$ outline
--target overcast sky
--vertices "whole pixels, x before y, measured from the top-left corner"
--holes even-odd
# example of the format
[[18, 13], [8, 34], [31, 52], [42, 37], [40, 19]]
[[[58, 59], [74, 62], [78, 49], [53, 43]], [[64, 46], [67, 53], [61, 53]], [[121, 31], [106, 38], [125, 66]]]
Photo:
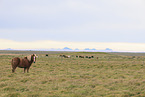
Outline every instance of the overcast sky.
[[[15, 45], [15, 48], [19, 48], [15, 44], [10, 46], [11, 42], [12, 41], [16, 43], [31, 43], [41, 41], [42, 43], [47, 42], [42, 45], [48, 45], [52, 48], [55, 47], [59, 48], [57, 44], [68, 42], [72, 43], [95, 43], [110, 43], [129, 43], [133, 45], [134, 42], [132, 49], [136, 49], [140, 50], [135, 44], [142, 44], [145, 45], [145, 0], [0, 0], [0, 43], [7, 43], [7, 39], [9, 41], [9, 45], [5, 47], [11, 48]], [[59, 42], [54, 46], [50, 46], [48, 41]], [[79, 46], [75, 44], [74, 48], [79, 48]], [[90, 45], [85, 45], [87, 49]], [[97, 50], [97, 46], [93, 46], [96, 48]], [[42, 48], [47, 48], [46, 46]]]

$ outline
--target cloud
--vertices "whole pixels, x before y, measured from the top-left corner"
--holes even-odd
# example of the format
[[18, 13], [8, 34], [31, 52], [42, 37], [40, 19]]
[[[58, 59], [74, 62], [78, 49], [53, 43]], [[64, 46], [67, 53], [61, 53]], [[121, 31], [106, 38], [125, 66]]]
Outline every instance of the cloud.
[[145, 8], [144, 3], [145, 5], [145, 0], [108, 0], [110, 1], [104, 0], [40, 0], [26, 0], [22, 1], [18, 0], [0, 0], [0, 10], [1, 16], [0, 21], [0, 38], [8, 39], [18, 41], [25, 41], [48, 40], [62, 41], [77, 42], [115, 42], [138, 42], [143, 43], [145, 40], [143, 36], [145, 35], [145, 14], [144, 12]]
[[[0, 4], [2, 5], [0, 9], [2, 20], [3, 22], [8, 21], [6, 25], [4, 26], [11, 26], [17, 28], [17, 27], [21, 27], [28, 28], [28, 27], [33, 28], [50, 28], [54, 27], [57, 28], [61, 27], [62, 28], [71, 27], [73, 26], [74, 28], [88, 24], [91, 26], [89, 27], [95, 27], [90, 25], [96, 25], [96, 26], [100, 25], [104, 24], [106, 26], [102, 26], [102, 28], [105, 28], [110, 25], [114, 26], [115, 25], [118, 27], [122, 27], [119, 25], [129, 25], [133, 23], [135, 26], [131, 27], [133, 28], [137, 25], [145, 25], [145, 17], [144, 19], [145, 13], [142, 12], [145, 10], [145, 6], [143, 5], [144, 1], [142, 0], [138, 1], [134, 0], [122, 0], [124, 1], [118, 0], [110, 0], [108, 1], [104, 0], [98, 1], [100, 0], [89, 0], [91, 1], [85, 0], [61, 0], [63, 1], [55, 0], [58, 2], [44, 0], [40, 1], [36, 0], [21, 1], [17, 0], [7, 2], [3, 0], [4, 1]], [[3, 25], [5, 24], [4, 22]], [[129, 26], [124, 26], [127, 27]]]

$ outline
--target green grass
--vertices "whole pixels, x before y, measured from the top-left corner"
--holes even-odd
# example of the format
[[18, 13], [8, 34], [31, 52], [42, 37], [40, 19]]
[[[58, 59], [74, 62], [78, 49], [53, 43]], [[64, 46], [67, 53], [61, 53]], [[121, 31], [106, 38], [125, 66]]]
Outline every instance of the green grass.
[[[0, 72], [0, 97], [66, 97], [98, 97], [102, 96], [109, 97], [128, 97], [132, 96], [139, 97], [145, 97], [145, 87], [144, 89], [145, 83], [145, 65], [142, 59], [145, 59], [144, 55], [139, 58], [127, 56], [113, 54], [103, 53], [71, 52], [67, 52], [66, 55], [71, 55], [71, 58], [62, 58], [58, 57], [61, 52], [49, 53], [48, 51], [49, 57], [45, 56], [44, 52], [37, 52], [38, 57], [36, 63], [31, 66], [29, 73], [23, 73], [23, 69], [19, 68], [16, 69], [16, 73], [11, 73], [11, 66], [10, 62], [12, 57], [22, 57], [34, 52], [25, 52], [23, 55], [20, 51], [18, 52], [14, 52], [18, 54], [13, 54], [8, 55], [8, 53], [0, 56], [0, 67], [1, 65]], [[75, 55], [92, 55], [95, 57], [92, 59], [80, 58], [76, 58]], [[96, 59], [97, 56], [100, 59]]]

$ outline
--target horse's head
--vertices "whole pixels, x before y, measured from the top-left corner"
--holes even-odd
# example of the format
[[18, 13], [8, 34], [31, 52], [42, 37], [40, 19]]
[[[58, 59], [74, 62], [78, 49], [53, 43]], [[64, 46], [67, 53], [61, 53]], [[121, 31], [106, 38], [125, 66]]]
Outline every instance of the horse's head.
[[33, 54], [32, 57], [33, 62], [35, 63], [36, 61], [36, 56], [37, 58], [36, 54]]

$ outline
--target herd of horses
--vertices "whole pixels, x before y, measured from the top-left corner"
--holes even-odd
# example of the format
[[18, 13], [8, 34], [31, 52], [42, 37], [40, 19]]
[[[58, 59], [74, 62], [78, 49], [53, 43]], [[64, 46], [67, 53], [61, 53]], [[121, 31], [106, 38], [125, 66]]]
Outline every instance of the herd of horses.
[[[87, 58], [90, 59], [95, 57], [93, 56], [87, 56], [79, 55], [74, 56], [77, 58]], [[71, 56], [69, 55], [59, 55], [60, 57], [65, 58], [71, 58]], [[95, 58], [98, 59], [98, 57]]]
[[[77, 58], [87, 58], [90, 59], [95, 57], [93, 56], [87, 56], [79, 55], [74, 56]], [[71, 58], [73, 56], [67, 55], [59, 55], [59, 57], [64, 58]], [[45, 56], [48, 57], [50, 55], [46, 54]], [[96, 57], [97, 59], [99, 58], [97, 57]]]
[[60, 55], [60, 57], [65, 58], [71, 58], [71, 56], [69, 55]]
[[90, 59], [95, 57], [93, 56], [84, 56], [80, 55], [82, 56], [78, 55], [80, 56], [76, 56], [76, 58], [89, 58]]
[[[30, 69], [31, 64], [36, 62], [36, 58], [37, 58], [36, 54], [31, 54], [33, 55], [26, 56], [23, 58], [16, 57], [11, 60], [12, 70], [13, 74], [14, 73], [17, 67], [22, 68], [24, 68], [24, 74], [27, 69], [27, 74], [29, 71], [29, 67]], [[77, 55], [74, 57], [79, 58], [87, 58], [90, 59], [95, 57], [93, 56], [87, 56]], [[71, 58], [71, 56], [69, 55], [59, 55], [59, 57], [64, 58]], [[48, 56], [48, 54], [45, 55]], [[98, 57], [97, 58], [98, 60]]]

